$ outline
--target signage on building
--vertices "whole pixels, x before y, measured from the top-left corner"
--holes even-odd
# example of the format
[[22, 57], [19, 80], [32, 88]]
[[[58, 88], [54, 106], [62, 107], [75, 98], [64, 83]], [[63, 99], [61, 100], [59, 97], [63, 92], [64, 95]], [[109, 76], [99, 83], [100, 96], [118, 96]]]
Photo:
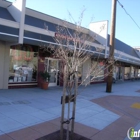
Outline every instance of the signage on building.
[[67, 41], [80, 42], [84, 42], [78, 37], [73, 37], [69, 35], [59, 34], [61, 33], [55, 33], [55, 37], [61, 39], [67, 40]]

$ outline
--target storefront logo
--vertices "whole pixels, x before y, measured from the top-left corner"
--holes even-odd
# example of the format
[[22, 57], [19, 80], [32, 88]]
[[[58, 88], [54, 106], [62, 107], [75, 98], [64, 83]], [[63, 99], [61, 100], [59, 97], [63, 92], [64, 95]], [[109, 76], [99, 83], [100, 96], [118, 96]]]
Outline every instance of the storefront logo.
[[137, 131], [133, 130], [135, 129], [131, 127], [131, 128], [128, 129], [127, 133], [127, 137], [131, 140], [134, 138], [136, 138], [140, 137], [140, 129]]
[[55, 37], [58, 38], [67, 40], [72, 41], [80, 42], [80, 39], [72, 37], [71, 36], [58, 33], [55, 33]]
[[[73, 42], [81, 42], [81, 43], [87, 43], [85, 40], [88, 39], [86, 35], [85, 36], [83, 36], [81, 38], [76, 36], [64, 35], [65, 34], [55, 33], [55, 37], [63, 40], [62, 40], [73, 41]], [[88, 43], [89, 43], [89, 42]]]

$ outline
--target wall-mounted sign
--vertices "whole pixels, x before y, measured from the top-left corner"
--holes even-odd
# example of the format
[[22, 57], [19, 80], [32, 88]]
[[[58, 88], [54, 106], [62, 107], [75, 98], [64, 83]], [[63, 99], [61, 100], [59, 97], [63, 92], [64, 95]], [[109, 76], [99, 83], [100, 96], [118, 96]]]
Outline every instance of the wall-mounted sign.
[[61, 39], [69, 41], [78, 42], [82, 42], [82, 40], [78, 37], [73, 37], [69, 35], [59, 34], [61, 33], [55, 33], [55, 37]]

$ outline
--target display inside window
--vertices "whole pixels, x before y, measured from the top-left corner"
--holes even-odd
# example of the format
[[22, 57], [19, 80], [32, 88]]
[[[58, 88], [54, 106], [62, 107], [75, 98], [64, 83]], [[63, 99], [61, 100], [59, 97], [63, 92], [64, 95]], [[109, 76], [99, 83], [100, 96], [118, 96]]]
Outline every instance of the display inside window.
[[102, 62], [91, 61], [91, 66], [93, 69], [91, 73], [90, 80], [91, 78], [91, 82], [98, 81], [103, 81], [104, 79], [104, 63]]
[[38, 48], [34, 46], [22, 45], [18, 45], [20, 46], [11, 46], [10, 51], [10, 58], [9, 75], [9, 83], [11, 83], [16, 82], [14, 83], [21, 82], [30, 82], [37, 81], [37, 77], [38, 61]]

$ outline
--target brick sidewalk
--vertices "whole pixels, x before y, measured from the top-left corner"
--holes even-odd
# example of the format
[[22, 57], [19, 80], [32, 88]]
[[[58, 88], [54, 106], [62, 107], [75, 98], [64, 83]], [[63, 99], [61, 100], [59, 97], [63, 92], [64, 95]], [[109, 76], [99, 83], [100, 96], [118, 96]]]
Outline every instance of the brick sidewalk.
[[128, 129], [131, 127], [135, 127], [139, 122], [140, 124], [140, 110], [136, 108], [132, 108], [131, 105], [137, 102], [140, 102], [140, 97], [133, 97], [115, 96], [108, 96], [110, 97], [105, 97], [93, 100], [92, 101], [100, 105], [105, 107], [107, 109], [121, 116], [120, 118], [105, 128], [96, 135], [95, 135], [90, 139], [97, 140], [103, 140], [101, 139], [108, 140], [124, 140], [125, 136], [126, 137]]
[[[140, 97], [134, 97], [114, 96], [106, 96], [108, 97], [104, 97], [97, 99], [91, 100], [94, 102], [95, 102], [100, 105], [103, 106], [109, 110], [121, 116], [119, 119], [112, 123], [108, 126], [101, 130], [96, 129], [92, 127], [91, 127], [78, 123], [75, 124], [75, 132], [78, 134], [91, 139], [92, 140], [124, 140], [124, 139], [126, 136], [127, 131], [130, 127], [134, 127], [140, 120], [140, 110], [132, 108], [131, 107], [132, 104], [136, 102], [140, 101]], [[34, 140], [41, 137], [56, 131], [60, 129], [60, 118], [59, 118], [49, 121], [36, 125], [16, 131], [5, 134], [0, 136], [0, 140]], [[103, 115], [101, 119], [106, 119]]]
[[[139, 85], [139, 81], [134, 82], [120, 83], [113, 85], [113, 92], [110, 94], [104, 92], [105, 84], [95, 85], [88, 86], [85, 90], [83, 87], [80, 90], [80, 94], [77, 99], [76, 119], [75, 128], [75, 132], [78, 134], [91, 139], [92, 140], [124, 140], [127, 134], [127, 130], [131, 127], [135, 127], [139, 123], [140, 119], [140, 109], [133, 106], [133, 104], [140, 104], [140, 93], [135, 91], [140, 90]], [[34, 140], [38, 138], [56, 131], [60, 129], [60, 121], [61, 107], [59, 98], [63, 89], [58, 87], [59, 88], [50, 88], [46, 91], [37, 88], [35, 89], [28, 89], [28, 93], [26, 89], [4, 90], [0, 90], [0, 126], [0, 140]], [[127, 87], [131, 87], [129, 91]]]

